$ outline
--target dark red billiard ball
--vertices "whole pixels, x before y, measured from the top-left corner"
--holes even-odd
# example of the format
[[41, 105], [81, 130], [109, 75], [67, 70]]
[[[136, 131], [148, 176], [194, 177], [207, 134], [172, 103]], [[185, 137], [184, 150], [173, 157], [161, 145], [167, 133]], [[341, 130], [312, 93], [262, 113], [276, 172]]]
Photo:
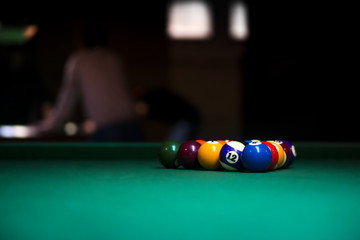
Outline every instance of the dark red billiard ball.
[[178, 153], [178, 158], [179, 162], [184, 168], [191, 169], [198, 169], [200, 166], [197, 156], [198, 155], [198, 151], [201, 145], [199, 142], [190, 140], [185, 142], [180, 146]]

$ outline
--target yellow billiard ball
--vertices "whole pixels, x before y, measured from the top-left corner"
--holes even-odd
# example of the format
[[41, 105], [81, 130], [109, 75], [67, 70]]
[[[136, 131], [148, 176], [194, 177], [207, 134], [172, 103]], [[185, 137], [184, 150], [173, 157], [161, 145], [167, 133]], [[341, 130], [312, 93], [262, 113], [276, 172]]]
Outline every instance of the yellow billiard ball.
[[200, 146], [198, 153], [198, 160], [200, 164], [204, 169], [211, 170], [216, 170], [221, 168], [220, 159], [220, 153], [221, 149], [223, 146], [222, 144], [216, 141], [208, 141]]

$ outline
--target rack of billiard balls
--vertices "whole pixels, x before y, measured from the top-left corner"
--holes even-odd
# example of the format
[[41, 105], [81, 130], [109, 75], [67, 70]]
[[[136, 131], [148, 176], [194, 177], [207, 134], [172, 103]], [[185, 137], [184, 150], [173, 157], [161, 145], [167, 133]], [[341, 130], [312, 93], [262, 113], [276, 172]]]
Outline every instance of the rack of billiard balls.
[[215, 141], [193, 140], [182, 142], [182, 144], [176, 141], [165, 141], [160, 147], [158, 153], [158, 158], [161, 164], [167, 168], [178, 168], [180, 165], [187, 169], [225, 170], [232, 171], [240, 171], [261, 172], [270, 171], [283, 168], [288, 168], [294, 162], [296, 155], [295, 146], [289, 142], [284, 140], [265, 141], [255, 140], [240, 141], [220, 140]]

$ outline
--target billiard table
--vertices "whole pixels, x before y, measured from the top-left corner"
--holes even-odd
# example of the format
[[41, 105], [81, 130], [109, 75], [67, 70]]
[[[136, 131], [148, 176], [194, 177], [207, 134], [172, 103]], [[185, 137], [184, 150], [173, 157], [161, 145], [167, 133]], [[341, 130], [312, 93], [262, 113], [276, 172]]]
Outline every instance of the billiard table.
[[216, 171], [176, 169], [166, 169], [159, 162], [156, 155], [160, 143], [0, 143], [0, 239], [6, 240], [79, 239], [275, 239], [360, 239], [360, 143], [295, 143], [298, 156], [291, 168], [262, 173]]

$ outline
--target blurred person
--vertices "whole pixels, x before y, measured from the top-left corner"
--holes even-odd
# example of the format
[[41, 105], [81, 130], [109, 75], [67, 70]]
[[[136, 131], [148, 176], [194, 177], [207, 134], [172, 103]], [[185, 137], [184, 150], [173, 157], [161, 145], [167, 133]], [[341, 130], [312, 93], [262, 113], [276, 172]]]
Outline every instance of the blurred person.
[[86, 117], [92, 121], [95, 125], [95, 130], [91, 137], [91, 141], [137, 141], [141, 140], [141, 135], [135, 119], [134, 107], [123, 72], [121, 63], [116, 55], [106, 48], [107, 41], [107, 37], [105, 29], [98, 25], [86, 25], [82, 31], [82, 38], [83, 48], [72, 54], [65, 64], [64, 77], [61, 89], [57, 99], [53, 113], [51, 117], [43, 121], [40, 127], [40, 132], [49, 132], [54, 131], [70, 119], [75, 110], [76, 106], [81, 103]]
[[170, 124], [170, 128], [168, 132], [165, 140], [175, 140], [181, 142], [188, 140], [195, 139], [199, 124], [199, 113], [195, 106], [183, 97], [165, 88], [159, 88], [147, 89], [141, 86], [137, 86], [134, 90], [135, 98], [137, 99], [136, 106], [136, 111], [138, 115], [158, 120], [158, 121]]

